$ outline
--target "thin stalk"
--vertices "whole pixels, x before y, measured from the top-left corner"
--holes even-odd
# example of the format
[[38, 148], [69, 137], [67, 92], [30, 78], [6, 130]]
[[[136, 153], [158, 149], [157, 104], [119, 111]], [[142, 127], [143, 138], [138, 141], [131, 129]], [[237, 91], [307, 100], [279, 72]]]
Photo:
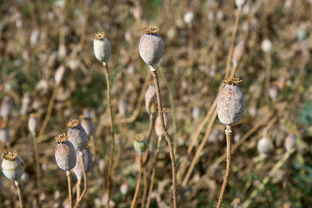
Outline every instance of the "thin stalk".
[[161, 137], [158, 137], [156, 150], [155, 155], [155, 160], [153, 164], [151, 176], [150, 180], [150, 184], [148, 193], [147, 198], [146, 208], [149, 208], [150, 207], [151, 199], [151, 194], [153, 190], [155, 177], [156, 175], [156, 170], [158, 159], [159, 154], [160, 150]]
[[81, 194], [76, 202], [75, 207], [78, 207], [79, 205], [79, 204], [83, 198], [86, 194], [88, 187], [88, 181], [86, 171], [84, 159], [84, 153], [81, 151], [79, 151], [79, 159], [82, 167], [83, 177], [84, 185], [83, 190]]
[[23, 208], [24, 206], [22, 197], [21, 190], [19, 182], [15, 180], [14, 183], [17, 189], [19, 201], [20, 203], [20, 208]]
[[113, 162], [114, 164], [113, 156], [115, 144], [114, 131], [114, 122], [112, 113], [111, 96], [111, 92], [110, 87], [111, 89], [110, 83], [109, 72], [107, 64], [105, 62], [103, 63], [104, 69], [104, 73], [106, 81], [107, 86], [106, 88], [107, 104], [110, 123], [110, 131], [112, 139], [111, 144], [109, 160], [108, 174], [107, 181], [107, 192], [108, 196], [107, 205], [108, 208], [110, 207], [109, 202], [110, 204], [111, 193], [112, 179], [111, 181], [113, 169]]
[[80, 177], [77, 182], [77, 190], [76, 197], [76, 201], [77, 203], [80, 197], [81, 193], [81, 191], [82, 180]]
[[160, 116], [161, 124], [162, 128], [164, 131], [164, 136], [166, 140], [167, 144], [169, 148], [169, 152], [171, 161], [172, 171], [172, 182], [173, 196], [172, 198], [173, 208], [176, 208], [177, 206], [177, 201], [176, 196], [177, 192], [176, 175], [176, 164], [174, 150], [172, 143], [172, 141], [168, 133], [164, 124], [163, 110], [162, 105], [160, 90], [158, 77], [157, 70], [152, 67], [151, 69], [151, 73], [154, 81], [154, 83], [156, 90], [157, 101], [158, 107], [158, 116]]
[[67, 178], [68, 188], [69, 202], [70, 208], [74, 207], [73, 206], [72, 199], [72, 194], [71, 179], [71, 172], [68, 170], [66, 170], [66, 174]]
[[40, 166], [38, 154], [37, 142], [37, 138], [36, 135], [31, 134], [33, 138], [32, 137], [33, 143], [34, 155], [35, 167], [36, 179], [37, 187], [38, 195], [37, 193], [38, 199], [38, 203], [39, 201], [39, 196], [41, 188], [40, 183]]
[[221, 208], [222, 202], [224, 195], [230, 173], [231, 163], [231, 136], [232, 132], [231, 127], [230, 125], [226, 125], [225, 133], [226, 137], [226, 156], [226, 168], [224, 176], [222, 185], [218, 199], [217, 205], [216, 208]]
[[131, 208], [135, 208], [136, 206], [137, 201], [140, 189], [140, 186], [142, 177], [143, 169], [144, 169], [143, 167], [143, 163], [142, 159], [143, 157], [143, 153], [140, 153], [140, 159], [139, 168], [139, 172], [137, 181], [135, 191], [131, 204]]
[[145, 203], [147, 195], [148, 187], [147, 175], [147, 171], [144, 167], [143, 174], [143, 190], [141, 204], [141, 208], [144, 208], [145, 207]]

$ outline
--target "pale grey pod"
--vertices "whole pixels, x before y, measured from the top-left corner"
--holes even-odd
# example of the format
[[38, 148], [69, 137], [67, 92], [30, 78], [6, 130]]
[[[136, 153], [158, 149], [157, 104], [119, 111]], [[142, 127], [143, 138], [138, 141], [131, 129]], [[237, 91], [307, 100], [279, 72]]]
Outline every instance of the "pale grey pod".
[[57, 164], [59, 168], [66, 171], [72, 169], [76, 165], [76, 161], [77, 161], [75, 148], [71, 142], [67, 140], [68, 138], [69, 137], [65, 134], [60, 134], [56, 139], [57, 143], [58, 143], [55, 149], [55, 159]]
[[10, 140], [9, 129], [5, 127], [0, 127], [0, 142], [2, 143], [6, 143], [6, 145], [9, 141]]
[[238, 85], [234, 84], [226, 84], [219, 94], [217, 100], [217, 111], [218, 117], [221, 123], [225, 125], [231, 125], [239, 121], [243, 113], [244, 108], [243, 99], [243, 94], [241, 90]]
[[5, 96], [2, 101], [1, 104], [0, 113], [1, 117], [4, 117], [2, 118], [7, 119], [11, 113], [13, 108], [13, 101], [12, 97], [8, 96]]
[[145, 107], [148, 114], [154, 114], [157, 110], [157, 102], [156, 91], [155, 86], [151, 84], [148, 88], [145, 94]]
[[164, 43], [162, 38], [158, 33], [159, 29], [155, 27], [151, 27], [146, 29], [145, 34], [140, 39], [139, 48], [139, 52], [141, 57], [146, 64], [153, 66], [157, 65], [162, 57], [164, 52]]
[[92, 122], [90, 118], [83, 116], [82, 116], [80, 120], [80, 123], [82, 127], [87, 135], [88, 136], [89, 136], [94, 132], [94, 128], [95, 128], [93, 123]]
[[[83, 170], [79, 155], [81, 153], [77, 152], [76, 152], [77, 154], [76, 155], [77, 159], [75, 167], [74, 166], [73, 171], [77, 178], [77, 180], [81, 180], [83, 176]], [[84, 156], [84, 160], [85, 168], [86, 172], [87, 172], [91, 171], [92, 167], [92, 156], [91, 152], [87, 149], [83, 149], [85, 150], [82, 150]]]
[[284, 146], [287, 152], [293, 151], [291, 150], [296, 147], [296, 136], [292, 134], [291, 134], [287, 136], [285, 140]]
[[272, 152], [274, 147], [272, 141], [269, 139], [265, 137], [264, 137], [259, 140], [258, 141], [257, 146], [257, 150], [260, 155], [268, 155]]
[[75, 150], [79, 151], [87, 148], [88, 142], [88, 137], [85, 131], [81, 125], [80, 126], [80, 121], [77, 119], [75, 119], [68, 122], [68, 127], [69, 127], [67, 132], [68, 136], [68, 140], [74, 145], [75, 149]]
[[[158, 115], [155, 121], [155, 131], [157, 136], [162, 136], [164, 135], [165, 131], [162, 126], [161, 123], [161, 117], [159, 116]], [[163, 112], [164, 122], [165, 127], [167, 127], [168, 120], [167, 115], [168, 114], [164, 113]]]
[[39, 121], [37, 116], [33, 114], [31, 114], [28, 120], [28, 128], [32, 135], [36, 136], [37, 134], [38, 129], [39, 131]]
[[7, 152], [3, 157], [2, 165], [1, 166], [2, 171], [6, 178], [7, 178], [10, 180], [18, 180], [22, 176], [24, 168], [24, 163], [22, 159], [23, 158], [18, 157], [16, 153], [14, 152]]
[[110, 57], [111, 53], [111, 45], [109, 40], [105, 37], [105, 33], [103, 32], [98, 33], [94, 34], [93, 47], [94, 54], [97, 60], [101, 61], [99, 62], [107, 63]]

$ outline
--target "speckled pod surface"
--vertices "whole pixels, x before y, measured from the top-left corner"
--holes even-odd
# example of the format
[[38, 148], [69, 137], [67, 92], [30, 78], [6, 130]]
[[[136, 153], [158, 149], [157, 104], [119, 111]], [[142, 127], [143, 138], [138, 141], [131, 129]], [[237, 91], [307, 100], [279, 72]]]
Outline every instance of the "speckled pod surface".
[[141, 57], [146, 64], [153, 66], [158, 64], [163, 55], [164, 51], [164, 45], [162, 37], [158, 34], [145, 34], [141, 37], [139, 45], [139, 52]]
[[94, 39], [93, 42], [93, 48], [94, 54], [97, 60], [102, 62], [107, 63], [110, 57], [111, 53], [111, 45], [109, 41], [106, 37], [104, 37], [100, 39]]
[[79, 124], [72, 128], [68, 128], [67, 135], [68, 133], [68, 140], [72, 143], [76, 150], [82, 150], [87, 148], [88, 142], [88, 137], [85, 131], [81, 125]]
[[217, 111], [218, 117], [221, 123], [225, 125], [231, 125], [239, 121], [243, 113], [244, 108], [243, 99], [243, 94], [241, 90], [238, 85], [232, 84], [226, 84], [219, 94], [217, 100]]
[[16, 159], [11, 160], [3, 159], [1, 167], [2, 171], [6, 178], [7, 178], [10, 180], [18, 180], [22, 176], [24, 167], [24, 163], [22, 159], [19, 157], [14, 158]]
[[257, 146], [257, 150], [259, 154], [266, 155], [270, 154], [273, 150], [273, 144], [270, 139], [269, 139], [265, 137], [264, 137], [259, 140], [258, 141]]
[[152, 114], [156, 112], [157, 110], [157, 103], [156, 90], [154, 85], [149, 85], [149, 86], [145, 94], [145, 107], [148, 114]]
[[[84, 160], [85, 168], [86, 172], [87, 172], [91, 171], [92, 167], [92, 156], [91, 152], [87, 149], [82, 150], [82, 151], [84, 155]], [[82, 179], [83, 175], [83, 170], [79, 155], [79, 152], [76, 152], [76, 155], [77, 159], [75, 167], [74, 166], [73, 171], [78, 180]]]
[[56, 162], [59, 168], [63, 170], [69, 170], [75, 167], [77, 159], [76, 157], [76, 153], [75, 149], [73, 145], [70, 141], [66, 140], [66, 141], [57, 144], [55, 151], [55, 156]]

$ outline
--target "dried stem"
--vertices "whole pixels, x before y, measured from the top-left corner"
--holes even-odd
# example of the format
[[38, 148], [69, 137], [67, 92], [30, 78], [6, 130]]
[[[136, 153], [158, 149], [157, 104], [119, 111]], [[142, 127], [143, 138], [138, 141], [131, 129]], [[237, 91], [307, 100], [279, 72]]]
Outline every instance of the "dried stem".
[[14, 183], [17, 189], [19, 201], [20, 203], [20, 208], [23, 208], [24, 206], [22, 197], [21, 190], [19, 182], [15, 180]]
[[164, 124], [163, 110], [162, 105], [160, 90], [158, 77], [157, 70], [153, 69], [151, 72], [153, 77], [154, 83], [156, 90], [157, 101], [158, 107], [158, 115], [161, 119], [160, 118], [162, 128], [164, 131], [164, 136], [166, 140], [167, 144], [169, 148], [170, 157], [171, 161], [172, 171], [172, 183], [173, 195], [172, 200], [173, 204], [173, 208], [176, 208], [177, 206], [177, 201], [176, 196], [177, 192], [176, 176], [176, 163], [175, 159], [174, 150], [172, 143], [172, 141], [168, 133]]
[[76, 201], [77, 203], [79, 199], [81, 194], [81, 188], [82, 180], [80, 177], [77, 182], [77, 190], [76, 197]]
[[136, 185], [135, 191], [131, 204], [131, 208], [135, 208], [136, 206], [137, 199], [139, 194], [141, 181], [144, 168], [143, 165], [143, 156], [141, 155], [143, 155], [141, 152], [140, 156], [139, 171], [138, 177]]
[[[83, 190], [81, 194], [76, 202], [75, 207], [79, 207], [79, 204], [83, 198], [85, 196], [88, 189], [88, 181], [86, 171], [84, 159], [84, 153], [81, 151], [79, 151], [79, 159], [81, 164], [83, 175], [84, 186]], [[77, 193], [78, 195], [78, 190]]]
[[226, 125], [225, 133], [226, 137], [226, 168], [223, 180], [222, 185], [218, 199], [216, 208], [221, 208], [222, 202], [224, 195], [230, 173], [231, 163], [231, 133], [232, 135], [231, 127], [230, 125]]
[[149, 208], [150, 207], [151, 199], [151, 195], [153, 190], [154, 182], [156, 174], [156, 170], [158, 159], [159, 154], [160, 150], [161, 137], [158, 137], [156, 150], [155, 153], [155, 160], [152, 167], [152, 171], [150, 180], [150, 184], [148, 193], [147, 198], [146, 208]]
[[35, 166], [36, 180], [37, 190], [38, 194], [37, 192], [37, 199], [39, 203], [39, 195], [41, 191], [39, 190], [41, 190], [40, 181], [40, 174], [41, 176], [40, 169], [40, 164], [38, 154], [37, 142], [37, 138], [36, 135], [31, 134], [33, 138], [32, 137], [33, 143], [34, 156]]
[[110, 87], [111, 89], [110, 83], [109, 72], [107, 64], [105, 62], [103, 63], [104, 69], [104, 73], [106, 81], [107, 87], [106, 86], [107, 103], [107, 107], [109, 116], [110, 124], [110, 131], [112, 139], [111, 144], [109, 159], [108, 175], [107, 180], [107, 195], [108, 193], [107, 207], [110, 207], [109, 202], [110, 204], [111, 192], [112, 181], [111, 178], [112, 178], [113, 166], [114, 161], [113, 160], [113, 155], [115, 146], [114, 129], [114, 122], [112, 113], [111, 96]]
[[68, 183], [68, 188], [69, 202], [70, 208], [74, 207], [73, 206], [72, 192], [71, 181], [71, 172], [68, 170], [66, 170], [67, 181]]
[[143, 173], [143, 191], [142, 196], [143, 194], [141, 202], [141, 208], [144, 208], [145, 207], [145, 203], [147, 196], [148, 187], [147, 172], [146, 168], [144, 168]]

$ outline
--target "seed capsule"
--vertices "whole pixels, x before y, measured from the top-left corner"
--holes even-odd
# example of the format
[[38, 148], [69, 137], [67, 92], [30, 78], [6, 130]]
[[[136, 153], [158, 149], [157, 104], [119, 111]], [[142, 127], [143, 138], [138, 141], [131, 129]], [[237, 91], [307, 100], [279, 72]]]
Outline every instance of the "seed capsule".
[[239, 42], [235, 47], [233, 53], [232, 64], [235, 66], [233, 67], [237, 67], [237, 66], [244, 52], [245, 44], [245, 40], [244, 42], [243, 40]]
[[[92, 157], [91, 152], [87, 149], [83, 149], [85, 150], [82, 150], [84, 157], [84, 163], [86, 172], [87, 172], [91, 171], [92, 167]], [[81, 180], [83, 175], [83, 170], [81, 162], [79, 158], [79, 152], [77, 152], [76, 157], [77, 159], [75, 167], [74, 166], [73, 171], [77, 178], [77, 180]]]
[[96, 59], [104, 63], [107, 63], [111, 55], [111, 45], [104, 32], [97, 32], [99, 33], [95, 33], [93, 37], [93, 48]]
[[273, 150], [273, 145], [272, 141], [265, 137], [263, 138], [262, 138], [258, 141], [257, 146], [258, 153], [264, 155], [269, 155]]
[[4, 154], [3, 158], [2, 165], [1, 164], [2, 171], [6, 178], [7, 178], [10, 180], [18, 180], [22, 176], [24, 167], [24, 163], [22, 159], [19, 157], [18, 157], [16, 152], [8, 152]]
[[80, 126], [80, 122], [78, 119], [74, 119], [70, 121], [67, 123], [68, 129], [67, 133], [68, 135], [68, 140], [72, 143], [77, 151], [79, 151], [87, 148], [88, 142], [88, 137], [85, 131], [81, 125]]
[[89, 136], [94, 132], [94, 124], [92, 122], [91, 118], [86, 116], [87, 115], [81, 115], [80, 118], [80, 123], [84, 130], [88, 137]]
[[77, 159], [76, 158], [76, 153], [75, 149], [73, 145], [69, 140], [68, 142], [68, 135], [65, 133], [61, 134], [59, 134], [55, 139], [57, 143], [57, 145], [55, 149], [55, 156], [56, 162], [59, 168], [65, 171], [68, 170], [73, 169], [76, 164]]
[[32, 135], [36, 136], [37, 132], [39, 128], [39, 122], [38, 118], [36, 114], [31, 114], [28, 121], [28, 127], [29, 131], [33, 134]]
[[[162, 125], [161, 124], [161, 117], [159, 116], [158, 115], [155, 121], [155, 131], [157, 136], [163, 136], [165, 134], [165, 130], [164, 130]], [[167, 126], [168, 118], [167, 119], [167, 115], [164, 111], [163, 115], [164, 119], [164, 123], [165, 127]]]
[[223, 81], [225, 82], [225, 86], [224, 87], [219, 94], [217, 100], [217, 111], [220, 122], [226, 125], [231, 125], [239, 121], [243, 113], [244, 108], [243, 99], [243, 94], [241, 90], [238, 85], [242, 82], [242, 81], [237, 78], [230, 78], [230, 79]]
[[156, 113], [157, 109], [157, 100], [155, 86], [151, 84], [148, 88], [145, 94], [145, 106], [147, 113], [151, 115], [152, 114]]
[[290, 152], [294, 147], [295, 149], [296, 143], [296, 139], [295, 135], [291, 134], [287, 136], [285, 140], [284, 146], [287, 152]]
[[133, 145], [136, 152], [141, 153], [145, 151], [147, 146], [147, 142], [143, 135], [142, 134], [138, 134], [138, 136], [137, 134], [133, 141]]
[[142, 30], [145, 34], [141, 37], [139, 45], [139, 52], [141, 57], [146, 64], [153, 66], [157, 65], [162, 57], [164, 52], [164, 45], [162, 37], [158, 34], [159, 30], [157, 27], [153, 26], [149, 27], [146, 27]]
[[7, 120], [12, 111], [13, 107], [13, 99], [9, 96], [5, 96], [2, 101], [1, 104], [0, 113], [1, 117], [2, 117], [6, 120]]

